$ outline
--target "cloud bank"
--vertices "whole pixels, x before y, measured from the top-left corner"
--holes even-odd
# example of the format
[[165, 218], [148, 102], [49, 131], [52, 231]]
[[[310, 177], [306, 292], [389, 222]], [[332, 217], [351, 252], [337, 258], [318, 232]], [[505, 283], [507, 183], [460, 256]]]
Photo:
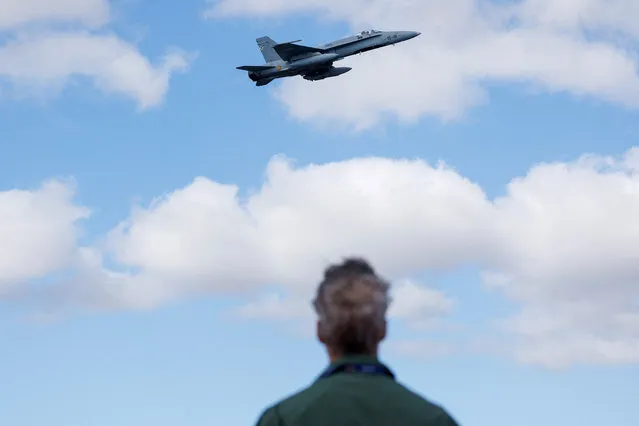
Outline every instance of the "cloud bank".
[[[383, 158], [356, 158], [339, 162], [298, 166], [285, 157], [274, 157], [267, 166], [263, 185], [244, 198], [236, 186], [201, 177], [144, 205], [139, 205], [94, 247], [80, 247], [77, 242], [81, 222], [89, 217], [89, 210], [74, 203], [73, 187], [63, 182], [48, 182], [38, 189], [0, 192], [0, 258], [0, 284], [6, 298], [13, 294], [49, 301], [52, 308], [115, 309], [150, 309], [185, 297], [233, 295], [247, 302], [234, 313], [245, 318], [267, 318], [286, 321], [310, 318], [309, 297], [325, 265], [351, 253], [369, 258], [381, 272], [395, 281], [392, 316], [417, 330], [426, 330], [455, 308], [455, 296], [410, 279], [425, 271], [445, 271], [464, 265], [475, 265], [483, 271], [484, 287], [512, 300], [521, 309], [513, 318], [503, 318], [498, 330], [507, 337], [511, 352], [519, 361], [557, 367], [575, 363], [634, 363], [639, 361], [639, 148], [632, 149], [620, 158], [584, 156], [570, 163], [535, 164], [526, 175], [512, 179], [502, 197], [490, 200], [480, 186], [444, 164], [432, 165], [420, 160], [395, 160]], [[75, 271], [45, 286], [32, 286], [33, 280], [60, 269]], [[419, 342], [404, 342], [403, 349], [414, 353]]]

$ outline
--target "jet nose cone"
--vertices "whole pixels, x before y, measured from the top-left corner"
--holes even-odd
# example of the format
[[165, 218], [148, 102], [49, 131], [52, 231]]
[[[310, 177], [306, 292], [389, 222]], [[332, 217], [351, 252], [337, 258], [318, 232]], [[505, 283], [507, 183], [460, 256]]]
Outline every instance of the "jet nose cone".
[[414, 31], [401, 31], [397, 33], [397, 34], [402, 41], [404, 41], [409, 40], [418, 36], [422, 33]]

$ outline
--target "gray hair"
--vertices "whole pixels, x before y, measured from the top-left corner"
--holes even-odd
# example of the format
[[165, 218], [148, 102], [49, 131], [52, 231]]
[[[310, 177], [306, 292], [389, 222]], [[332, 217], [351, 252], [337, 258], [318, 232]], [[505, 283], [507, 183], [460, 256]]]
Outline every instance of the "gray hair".
[[344, 354], [367, 354], [373, 352], [383, 337], [386, 323], [385, 316], [390, 303], [389, 288], [389, 283], [378, 276], [370, 265], [364, 259], [350, 258], [345, 260], [342, 264], [329, 266], [324, 273], [324, 279], [320, 284], [313, 304], [319, 319], [319, 333], [323, 341], [328, 345]]

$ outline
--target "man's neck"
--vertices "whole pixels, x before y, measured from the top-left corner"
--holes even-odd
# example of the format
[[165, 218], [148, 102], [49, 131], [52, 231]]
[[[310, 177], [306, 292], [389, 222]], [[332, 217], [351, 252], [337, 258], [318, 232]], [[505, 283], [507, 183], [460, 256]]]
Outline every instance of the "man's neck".
[[375, 351], [371, 353], [353, 354], [346, 354], [337, 352], [329, 351], [329, 357], [330, 363], [333, 363], [347, 356], [356, 356], [367, 357], [376, 358], [378, 357], [378, 353], [379, 352]]

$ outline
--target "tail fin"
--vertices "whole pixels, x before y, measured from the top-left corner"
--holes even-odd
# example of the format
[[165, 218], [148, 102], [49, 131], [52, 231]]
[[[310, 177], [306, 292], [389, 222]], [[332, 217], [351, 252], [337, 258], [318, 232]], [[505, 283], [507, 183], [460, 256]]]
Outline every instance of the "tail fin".
[[256, 39], [257, 44], [263, 55], [265, 62], [270, 62], [282, 60], [280, 56], [276, 52], [273, 48], [277, 43], [269, 37], [265, 36], [264, 37], [260, 37]]

